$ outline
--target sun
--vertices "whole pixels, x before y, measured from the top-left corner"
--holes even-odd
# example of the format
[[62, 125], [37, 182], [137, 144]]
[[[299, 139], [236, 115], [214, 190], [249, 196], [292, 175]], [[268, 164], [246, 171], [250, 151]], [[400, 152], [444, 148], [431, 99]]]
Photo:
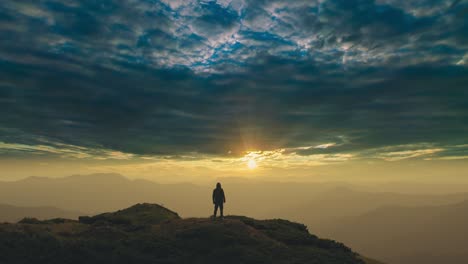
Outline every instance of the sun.
[[257, 164], [255, 160], [254, 159], [250, 159], [247, 164], [248, 168], [252, 170], [256, 168], [257, 166]]

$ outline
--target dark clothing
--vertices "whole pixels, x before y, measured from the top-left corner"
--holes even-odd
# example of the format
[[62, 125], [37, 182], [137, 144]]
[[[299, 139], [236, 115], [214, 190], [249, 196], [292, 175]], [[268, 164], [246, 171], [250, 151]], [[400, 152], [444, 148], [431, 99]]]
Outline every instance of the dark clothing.
[[224, 192], [222, 188], [215, 188], [213, 191], [212, 199], [214, 204], [221, 204], [225, 203], [226, 199], [225, 198]]
[[220, 212], [220, 217], [223, 217], [223, 203], [218, 204], [216, 203], [215, 202], [214, 213], [214, 217], [216, 217], [218, 208], [219, 206]]
[[223, 189], [221, 188], [215, 188], [213, 191], [212, 199], [215, 206], [214, 209], [214, 216], [215, 218], [218, 210], [219, 207], [220, 211], [220, 216], [223, 217], [223, 205], [225, 202], [226, 201]]

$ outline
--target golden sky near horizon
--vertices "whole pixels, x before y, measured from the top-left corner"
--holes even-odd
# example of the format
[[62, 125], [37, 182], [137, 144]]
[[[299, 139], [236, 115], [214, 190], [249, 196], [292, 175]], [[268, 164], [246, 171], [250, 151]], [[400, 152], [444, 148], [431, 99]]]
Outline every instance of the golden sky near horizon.
[[54, 147], [46, 146], [31, 146], [0, 143], [0, 149], [32, 152], [27, 157], [7, 158], [1, 159], [2, 175], [0, 180], [15, 180], [31, 176], [61, 177], [73, 174], [111, 173], [119, 173], [131, 178], [141, 178], [164, 182], [207, 182], [219, 177], [241, 177], [249, 179], [285, 181], [342, 181], [351, 182], [382, 181], [466, 182], [464, 176], [468, 171], [468, 165], [464, 157], [448, 159], [434, 155], [444, 150], [440, 148], [429, 148], [425, 146], [400, 146], [398, 150], [394, 148], [373, 149], [371, 158], [368, 153], [355, 152], [305, 155], [299, 155], [299, 151], [314, 149], [324, 150], [337, 146], [333, 143], [329, 143], [313, 146], [290, 149], [281, 149], [265, 151], [247, 151], [242, 155], [227, 154], [222, 156], [192, 154], [194, 155], [164, 156], [136, 155], [117, 151], [103, 150], [95, 150], [62, 144]]

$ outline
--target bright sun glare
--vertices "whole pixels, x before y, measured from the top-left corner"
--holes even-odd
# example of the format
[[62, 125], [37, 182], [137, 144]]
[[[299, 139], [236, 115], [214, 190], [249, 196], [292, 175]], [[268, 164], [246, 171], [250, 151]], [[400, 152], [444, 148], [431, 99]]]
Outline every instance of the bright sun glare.
[[249, 169], [255, 169], [257, 166], [256, 161], [253, 159], [251, 159], [249, 160], [247, 165]]

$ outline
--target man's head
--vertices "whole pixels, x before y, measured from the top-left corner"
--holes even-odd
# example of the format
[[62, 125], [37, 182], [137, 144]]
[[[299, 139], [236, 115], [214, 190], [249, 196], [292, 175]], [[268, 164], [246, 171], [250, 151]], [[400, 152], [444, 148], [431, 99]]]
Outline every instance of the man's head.
[[221, 188], [221, 183], [218, 182], [216, 185], [216, 188]]

